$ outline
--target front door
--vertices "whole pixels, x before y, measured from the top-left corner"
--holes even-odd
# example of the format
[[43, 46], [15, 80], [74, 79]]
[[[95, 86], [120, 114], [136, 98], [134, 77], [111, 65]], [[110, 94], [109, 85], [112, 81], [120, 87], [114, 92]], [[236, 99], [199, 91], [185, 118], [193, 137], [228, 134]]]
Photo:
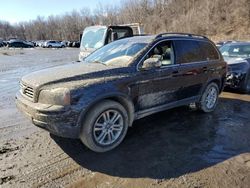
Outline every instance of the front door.
[[161, 62], [161, 67], [157, 68], [152, 68], [148, 70], [144, 70], [139, 66], [140, 71], [138, 73], [138, 83], [137, 81], [138, 88], [138, 92], [137, 111], [143, 111], [155, 108], [162, 106], [167, 105], [175, 101], [176, 101], [176, 94], [181, 86], [179, 74], [179, 66], [175, 62], [175, 56], [173, 46], [171, 41], [164, 41], [159, 43], [150, 50], [142, 61], [144, 61], [149, 58], [159, 58]]

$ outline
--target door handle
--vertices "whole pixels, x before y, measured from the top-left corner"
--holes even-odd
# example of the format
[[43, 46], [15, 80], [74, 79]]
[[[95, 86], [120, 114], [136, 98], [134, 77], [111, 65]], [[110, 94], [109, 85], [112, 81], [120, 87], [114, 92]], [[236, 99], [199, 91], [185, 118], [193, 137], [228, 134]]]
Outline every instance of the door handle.
[[178, 77], [179, 75], [178, 76], [179, 71], [177, 70], [176, 70], [172, 72], [172, 76], [174, 77]]
[[207, 67], [203, 67], [202, 69], [204, 72], [208, 70]]

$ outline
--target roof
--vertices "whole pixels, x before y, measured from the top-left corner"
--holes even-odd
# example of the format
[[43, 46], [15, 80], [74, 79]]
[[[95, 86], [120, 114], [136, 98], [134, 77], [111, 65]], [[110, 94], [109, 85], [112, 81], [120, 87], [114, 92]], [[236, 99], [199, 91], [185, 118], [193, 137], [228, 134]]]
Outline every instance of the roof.
[[244, 42], [234, 42], [225, 44], [225, 45], [229, 45], [233, 46], [234, 45], [250, 45], [250, 42], [248, 41]]
[[189, 33], [180, 33], [174, 32], [170, 32], [168, 33], [162, 33], [157, 35], [156, 38], [167, 37], [177, 37], [175, 36], [179, 37], [183, 37], [194, 38], [207, 39], [207, 37], [202, 35], [195, 34]]
[[124, 41], [136, 43], [137, 42], [144, 42], [149, 43], [153, 41], [154, 40], [158, 40], [164, 38], [181, 38], [186, 39], [203, 40], [210, 40], [206, 37], [201, 35], [192, 34], [188, 33], [161, 33], [163, 34], [153, 35], [138, 35], [130, 37], [125, 38], [123, 39], [119, 39], [119, 41]]

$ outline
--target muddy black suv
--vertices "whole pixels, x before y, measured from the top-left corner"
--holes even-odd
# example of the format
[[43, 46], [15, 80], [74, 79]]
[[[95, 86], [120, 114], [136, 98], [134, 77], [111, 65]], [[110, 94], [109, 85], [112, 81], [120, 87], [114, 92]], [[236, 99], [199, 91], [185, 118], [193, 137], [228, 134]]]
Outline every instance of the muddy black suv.
[[63, 137], [78, 138], [90, 149], [97, 152], [104, 152], [112, 149], [119, 145], [125, 137], [128, 127], [132, 125], [133, 121], [157, 112], [183, 105], [194, 104], [201, 110], [205, 112], [210, 112], [214, 110], [218, 101], [218, 96], [224, 85], [227, 66], [213, 42], [203, 36], [179, 33], [166, 33], [155, 36], [138, 36], [122, 39], [111, 43], [97, 50], [88, 56], [82, 61], [35, 72], [23, 77], [20, 82], [20, 90], [16, 96], [17, 106], [28, 115], [34, 124], [52, 133]]

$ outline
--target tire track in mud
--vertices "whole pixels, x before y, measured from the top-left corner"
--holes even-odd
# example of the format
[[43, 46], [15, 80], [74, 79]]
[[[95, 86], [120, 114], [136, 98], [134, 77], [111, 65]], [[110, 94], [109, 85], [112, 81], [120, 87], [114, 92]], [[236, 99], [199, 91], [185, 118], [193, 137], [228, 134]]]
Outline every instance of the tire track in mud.
[[[12, 120], [4, 121], [1, 122], [2, 126], [1, 125], [0, 130], [6, 129], [4, 130], [11, 129], [14, 127], [16, 127], [20, 126], [20, 122], [23, 123], [27, 120], [23, 120], [23, 118], [18, 117], [20, 118], [15, 118], [15, 121], [19, 123], [12, 123], [13, 121], [14, 120], [10, 121]], [[5, 125], [7, 126], [4, 126]]]
[[[2, 176], [9, 176], [14, 177], [14, 181], [22, 186], [20, 182], [24, 181], [26, 185], [22, 187], [37, 186], [42, 186], [48, 184], [52, 180], [60, 179], [63, 177], [81, 170], [80, 166], [78, 165], [63, 152], [56, 150], [49, 145], [39, 146], [48, 141], [47, 137], [44, 141], [37, 140], [39, 137], [34, 140], [29, 136], [32, 133], [37, 132], [37, 134], [41, 134], [40, 129], [36, 127], [15, 108], [15, 95], [19, 88], [19, 81], [22, 76], [28, 73], [45, 68], [52, 67], [59, 65], [65, 64], [77, 59], [78, 50], [59, 50], [61, 51], [41, 50], [37, 50], [28, 51], [24, 50], [22, 55], [15, 54], [7, 57], [0, 56], [1, 65], [0, 72], [0, 88], [1, 86], [0, 95], [0, 135], [1, 145], [6, 142], [9, 148], [16, 146], [19, 142], [17, 139], [21, 136], [25, 136], [28, 140], [24, 140], [26, 144], [19, 146], [20, 152], [18, 149], [16, 154], [11, 151], [4, 156], [0, 156], [2, 161], [6, 165], [10, 162], [17, 165], [21, 163], [17, 162], [23, 157], [27, 158], [25, 154], [30, 155], [40, 155], [39, 152], [48, 153], [48, 156], [44, 156], [43, 160], [39, 162], [39, 157], [30, 159], [26, 164], [21, 164], [30, 166], [30, 171], [23, 172], [19, 175], [14, 171], [3, 165], [4, 171], [0, 171]], [[11, 160], [11, 157], [17, 157], [17, 160]], [[29, 152], [28, 150], [34, 151], [34, 154]], [[34, 63], [34, 57], [36, 57], [36, 63]], [[12, 182], [13, 179], [9, 180], [5, 179]], [[10, 184], [6, 184], [6, 186], [10, 186]], [[24, 168], [19, 166], [20, 169]]]
[[[5, 149], [3, 151], [8, 151], [0, 157], [1, 163], [6, 165], [2, 166], [0, 172], [0, 177], [6, 177], [10, 176], [13, 177], [10, 181], [9, 179], [11, 185], [18, 185], [18, 187], [56, 187], [51, 185], [52, 182], [57, 181], [61, 184], [67, 184], [72, 182], [72, 177], [76, 178], [83, 175], [87, 173], [87, 170], [82, 170], [82, 168], [76, 163], [54, 143], [53, 139], [50, 138], [48, 133], [44, 131], [39, 131], [28, 136], [21, 140], [13, 139], [7, 141], [3, 141], [0, 145], [0, 149], [1, 148]], [[8, 164], [12, 164], [14, 166], [19, 168], [19, 171], [9, 169]], [[8, 181], [6, 185], [8, 188]], [[21, 162], [21, 167], [19, 162], [19, 161]], [[18, 148], [14, 150], [13, 148]]]
[[[32, 170], [25, 173], [17, 177], [18, 182], [24, 183], [29, 185], [33, 187], [51, 187], [51, 186], [55, 187], [55, 181], [59, 181], [58, 187], [69, 183], [72, 182], [72, 177], [78, 178], [77, 177], [85, 175], [86, 173], [90, 173], [90, 171], [89, 171], [85, 169], [85, 170], [71, 159], [68, 155], [63, 152], [52, 156], [48, 159], [47, 160], [37, 164], [33, 166]], [[69, 178], [64, 178], [67, 177]]]
[[8, 139], [21, 138], [23, 136], [28, 135], [32, 133], [33, 133], [38, 130], [38, 128], [33, 126], [34, 125], [26, 125], [25, 121], [24, 123], [19, 122], [21, 123], [19, 124], [23, 124], [19, 126], [13, 125], [13, 126], [1, 129], [0, 130], [1, 134], [0, 135], [0, 141], [3, 141]]
[[[0, 130], [3, 131], [3, 130], [6, 131], [10, 131], [10, 132], [15, 130], [16, 129], [21, 130], [19, 129], [23, 129], [27, 127], [30, 127], [31, 124], [33, 126], [31, 123], [32, 122], [30, 122], [25, 119], [22, 120], [21, 118], [18, 122], [19, 123], [14, 122], [10, 122], [6, 123], [3, 122], [2, 124], [4, 124], [7, 126], [0, 127]], [[28, 125], [29, 123], [30, 125]]]
[[[18, 152], [22, 155], [17, 157], [27, 156], [31, 160], [23, 166], [28, 166], [25, 170], [21, 170], [18, 174], [6, 174], [9, 175], [13, 175], [15, 180], [11, 180], [14, 184], [20, 187], [55, 187], [64, 186], [71, 183], [81, 177], [91, 172], [81, 167], [62, 150], [49, 135], [51, 135], [45, 131], [39, 131], [32, 134], [25, 140], [20, 140], [20, 143], [16, 140], [10, 140], [10, 147], [18, 146], [21, 150]], [[77, 145], [73, 140], [73, 147], [79, 146], [77, 141]], [[19, 159], [18, 159], [13, 163], [15, 164]], [[56, 181], [59, 184], [55, 184]]]

